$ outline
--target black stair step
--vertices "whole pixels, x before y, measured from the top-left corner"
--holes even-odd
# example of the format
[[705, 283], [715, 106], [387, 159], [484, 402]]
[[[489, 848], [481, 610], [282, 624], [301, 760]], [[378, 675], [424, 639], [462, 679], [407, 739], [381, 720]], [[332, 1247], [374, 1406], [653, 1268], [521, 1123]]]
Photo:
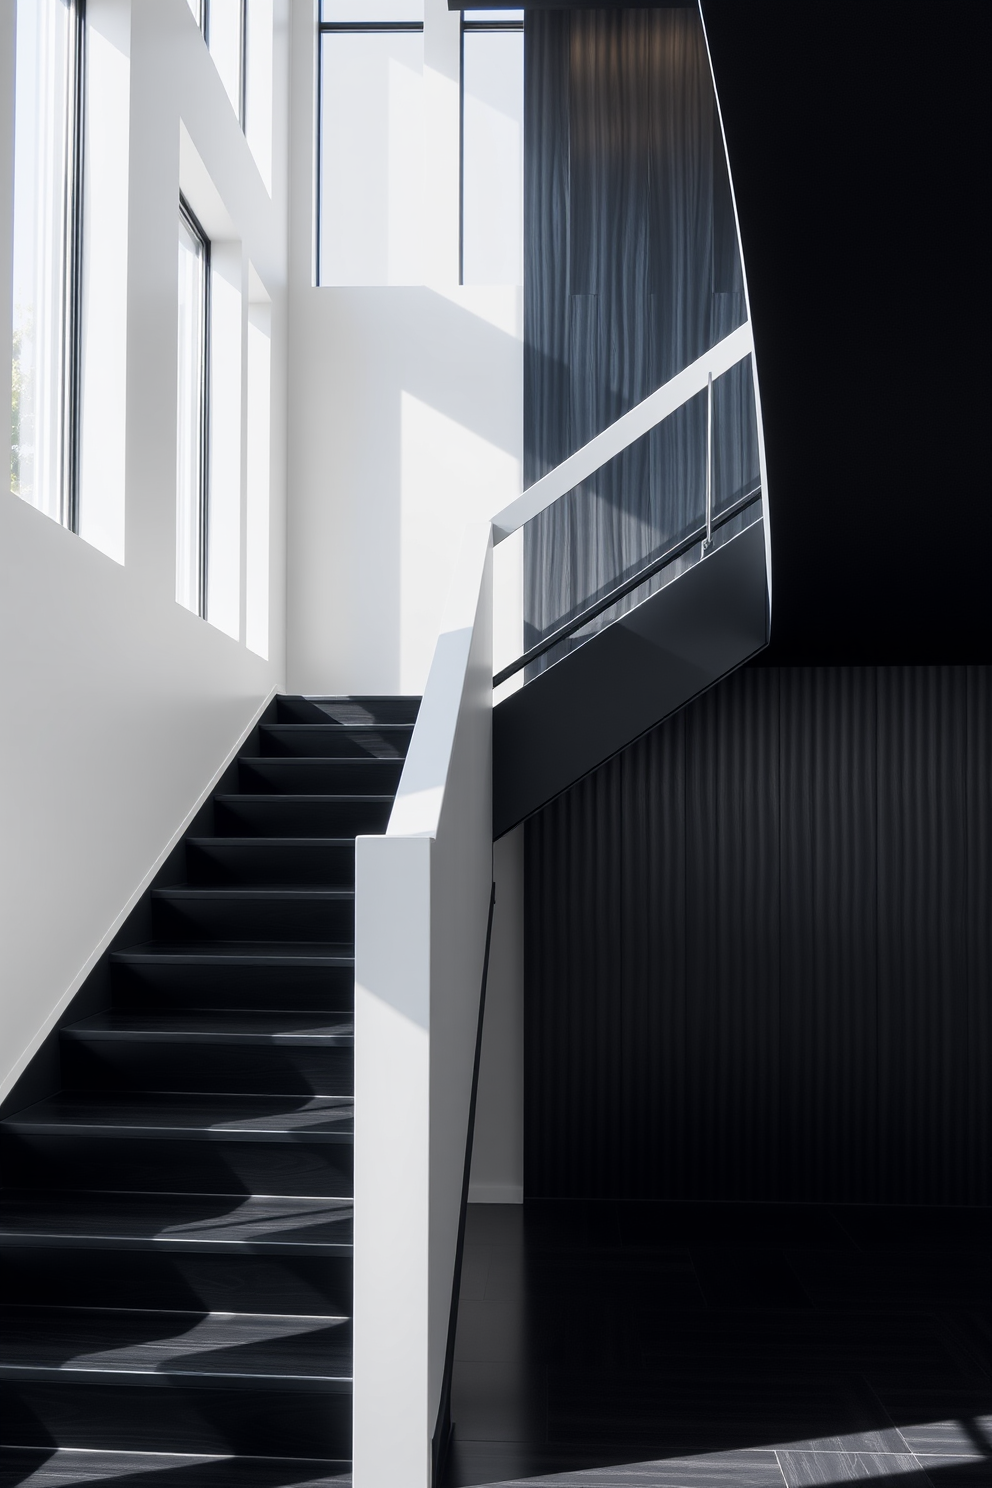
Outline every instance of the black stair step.
[[240, 885], [236, 886], [176, 886], [153, 890], [151, 896], [153, 924], [157, 938], [181, 941], [202, 938], [224, 941], [247, 941], [345, 943], [352, 941], [354, 929], [354, 888], [334, 888]]
[[216, 838], [187, 838], [186, 843], [187, 880], [192, 886], [227, 885], [354, 887], [354, 838], [299, 838], [252, 837]]
[[371, 727], [349, 726], [328, 721], [323, 723], [294, 723], [262, 724], [259, 729], [260, 739], [267, 755], [318, 756], [366, 756], [373, 759], [404, 759], [407, 752], [413, 729], [413, 724], [382, 724]]
[[176, 1381], [198, 1388], [238, 1388], [264, 1384], [267, 1389], [342, 1394], [351, 1390], [351, 1320], [324, 1316], [79, 1309], [7, 1306], [0, 1310], [0, 1380], [64, 1379], [66, 1375], [104, 1379], [112, 1384], [125, 1375], [127, 1385], [167, 1386]]
[[[353, 1248], [277, 1244], [270, 1248], [250, 1241], [243, 1249], [232, 1243], [174, 1245], [137, 1239], [133, 1244], [113, 1234], [92, 1244], [42, 1237], [38, 1240], [11, 1238], [0, 1243], [0, 1303], [23, 1305], [184, 1310], [349, 1316], [353, 1308]], [[208, 1197], [215, 1206], [226, 1205], [234, 1218], [244, 1196]], [[83, 1206], [93, 1198], [90, 1191], [76, 1195]], [[211, 1212], [221, 1218], [220, 1206]]]
[[276, 723], [311, 723], [332, 722], [351, 728], [378, 727], [384, 724], [414, 725], [418, 715], [421, 699], [416, 696], [305, 697], [280, 695], [276, 699]]
[[161, 1482], [171, 1488], [343, 1488], [351, 1483], [351, 1463], [344, 1461], [262, 1458], [200, 1454], [80, 1451], [69, 1448], [0, 1448], [0, 1488], [13, 1488], [30, 1483], [30, 1488], [81, 1488], [85, 1485], [123, 1483], [132, 1486], [146, 1481], [150, 1488]]
[[0, 1197], [0, 1250], [29, 1245], [65, 1249], [87, 1248], [204, 1254], [331, 1257], [352, 1255], [353, 1204], [350, 1198], [248, 1196], [242, 1197], [180, 1194], [43, 1192], [7, 1190]]
[[344, 967], [354, 972], [354, 952], [350, 945], [333, 942], [302, 942], [242, 941], [229, 943], [201, 942], [187, 944], [152, 941], [111, 953], [111, 964], [134, 966], [143, 965], [232, 966], [240, 971], [255, 966], [293, 970], [306, 967], [324, 970]]
[[317, 1020], [305, 1014], [266, 1011], [252, 1012], [191, 1011], [184, 1013], [155, 1011], [139, 1015], [122, 1011], [102, 1013], [70, 1025], [62, 1030], [62, 1038], [94, 1043], [125, 1042], [227, 1045], [354, 1048], [354, 1031], [352, 1019], [333, 1016], [327, 1020]]
[[[351, 1454], [351, 1392], [270, 1387], [264, 1376], [206, 1388], [193, 1377], [174, 1376], [131, 1384], [126, 1375], [47, 1372], [20, 1380], [0, 1381], [0, 1414], [7, 1439], [25, 1445], [110, 1451], [182, 1454], [204, 1453], [273, 1458], [348, 1458]], [[146, 1388], [150, 1382], [168, 1388]]]
[[214, 796], [215, 826], [219, 836], [259, 836], [324, 838], [328, 836], [347, 837], [385, 832], [393, 802], [393, 795], [371, 794], [360, 795], [220, 793]]
[[218, 944], [204, 941], [190, 946], [149, 942], [113, 953], [110, 959], [112, 996], [116, 1007], [270, 1009], [274, 1007], [310, 1012], [351, 1011], [354, 999], [354, 957], [351, 945], [281, 944]]
[[0, 1130], [19, 1136], [91, 1137], [167, 1141], [333, 1144], [353, 1143], [353, 1102], [343, 1097], [168, 1093], [63, 1092], [4, 1118]]
[[244, 793], [321, 794], [338, 795], [395, 793], [403, 766], [403, 760], [362, 757], [277, 756], [241, 757], [238, 762], [239, 788]]
[[192, 1009], [187, 1012], [117, 1011], [97, 1015], [61, 1030], [62, 1083], [65, 1088], [95, 1090], [106, 1089], [246, 1092], [301, 1095], [351, 1096], [354, 1088], [353, 1025], [350, 1016], [316, 1019], [299, 1014], [206, 1011]]

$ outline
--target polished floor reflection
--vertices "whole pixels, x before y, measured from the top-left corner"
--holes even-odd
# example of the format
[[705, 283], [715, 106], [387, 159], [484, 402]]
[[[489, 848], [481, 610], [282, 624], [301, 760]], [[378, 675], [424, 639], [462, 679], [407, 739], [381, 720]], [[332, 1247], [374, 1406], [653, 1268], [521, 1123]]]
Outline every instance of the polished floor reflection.
[[701, 1488], [719, 1484], [759, 1488], [891, 1478], [903, 1488], [957, 1484], [992, 1484], [992, 1211], [532, 1201], [524, 1206], [469, 1206], [453, 1387], [454, 1436], [446, 1480], [449, 1488], [537, 1479], [547, 1488]]

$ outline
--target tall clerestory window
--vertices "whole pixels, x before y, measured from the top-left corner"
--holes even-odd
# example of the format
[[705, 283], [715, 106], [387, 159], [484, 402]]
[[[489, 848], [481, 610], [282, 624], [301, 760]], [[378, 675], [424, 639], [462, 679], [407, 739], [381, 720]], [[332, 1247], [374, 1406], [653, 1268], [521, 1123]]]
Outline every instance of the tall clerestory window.
[[209, 372], [208, 363], [209, 333], [210, 247], [206, 235], [185, 200], [180, 198], [178, 229], [177, 452], [176, 600], [197, 615], [206, 616], [206, 542], [209, 410], [208, 405]]
[[523, 284], [523, 120], [524, 98], [524, 10], [493, 8], [462, 11], [461, 106], [461, 281], [465, 284]]
[[13, 323], [11, 491], [71, 530], [78, 530], [78, 480], [81, 290], [84, 0], [18, 0], [16, 7], [13, 276]]
[[424, 117], [424, 0], [321, 0], [319, 22], [319, 78], [317, 282], [322, 285], [416, 285], [423, 281]]

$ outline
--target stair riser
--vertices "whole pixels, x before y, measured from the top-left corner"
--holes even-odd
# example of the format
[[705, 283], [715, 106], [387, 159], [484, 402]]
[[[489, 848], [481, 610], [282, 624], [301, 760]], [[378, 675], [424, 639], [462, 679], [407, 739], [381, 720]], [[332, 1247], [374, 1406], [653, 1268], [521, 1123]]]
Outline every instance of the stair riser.
[[187, 1387], [183, 1385], [146, 1386], [120, 1385], [104, 1376], [100, 1382], [0, 1383], [0, 1413], [5, 1441], [18, 1445], [59, 1446], [122, 1451], [230, 1453], [264, 1456], [351, 1457], [351, 1394], [308, 1394], [300, 1389], [266, 1390], [255, 1387], [238, 1390]]
[[391, 801], [374, 802], [341, 800], [276, 799], [271, 800], [245, 795], [218, 799], [215, 804], [216, 834], [226, 836], [335, 837], [350, 838], [364, 834], [378, 835], [385, 832], [391, 809]]
[[353, 1148], [343, 1143], [193, 1141], [92, 1136], [19, 1136], [8, 1132], [0, 1149], [0, 1172], [5, 1185], [27, 1188], [93, 1189], [226, 1194], [310, 1195], [316, 1197], [349, 1197], [353, 1192]]
[[351, 728], [368, 728], [380, 724], [414, 724], [419, 710], [419, 699], [407, 697], [358, 697], [315, 701], [299, 697], [281, 697], [277, 698], [276, 723], [339, 723]]
[[350, 896], [340, 900], [327, 899], [199, 898], [171, 897], [164, 891], [152, 899], [153, 929], [156, 940], [184, 944], [198, 940], [297, 942], [310, 942], [352, 945], [354, 932], [354, 900]]
[[260, 1312], [303, 1315], [352, 1315], [352, 1262], [349, 1256], [309, 1259], [230, 1253], [215, 1256], [193, 1255], [136, 1250], [48, 1248], [38, 1240], [29, 1249], [4, 1246], [0, 1251], [0, 1301], [22, 1305]]
[[412, 730], [380, 731], [373, 729], [350, 729], [346, 731], [333, 727], [308, 729], [306, 733], [297, 733], [293, 728], [267, 725], [260, 728], [260, 744], [262, 754], [267, 756], [322, 757], [350, 757], [363, 756], [373, 759], [405, 759]]
[[236, 966], [190, 965], [178, 961], [174, 963], [111, 963], [113, 1002], [118, 1008], [209, 1009], [281, 1009], [286, 1011], [351, 1013], [354, 1003], [354, 973], [352, 965], [283, 967], [259, 965]]
[[128, 1090], [337, 1095], [353, 1095], [353, 1050], [351, 1046], [312, 1049], [297, 1046], [155, 1043], [119, 1040], [86, 1040], [64, 1036], [61, 1045], [63, 1083], [70, 1089], [124, 1089]]
[[395, 792], [402, 768], [402, 760], [331, 761], [309, 758], [280, 758], [270, 759], [250, 758], [239, 760], [239, 790], [249, 793], [326, 794], [383, 794]]
[[354, 885], [354, 844], [328, 846], [303, 840], [284, 844], [225, 843], [187, 844], [187, 880], [192, 886], [279, 885], [307, 885], [351, 889]]

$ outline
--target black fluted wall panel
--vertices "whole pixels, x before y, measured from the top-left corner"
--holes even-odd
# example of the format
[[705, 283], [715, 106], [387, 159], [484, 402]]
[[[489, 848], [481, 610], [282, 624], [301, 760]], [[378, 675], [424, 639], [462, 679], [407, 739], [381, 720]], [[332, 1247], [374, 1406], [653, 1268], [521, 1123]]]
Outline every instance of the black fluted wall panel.
[[545, 809], [526, 827], [526, 1187], [529, 1195], [975, 1203], [992, 1201], [992, 898], [992, 667], [751, 668], [728, 679]]

